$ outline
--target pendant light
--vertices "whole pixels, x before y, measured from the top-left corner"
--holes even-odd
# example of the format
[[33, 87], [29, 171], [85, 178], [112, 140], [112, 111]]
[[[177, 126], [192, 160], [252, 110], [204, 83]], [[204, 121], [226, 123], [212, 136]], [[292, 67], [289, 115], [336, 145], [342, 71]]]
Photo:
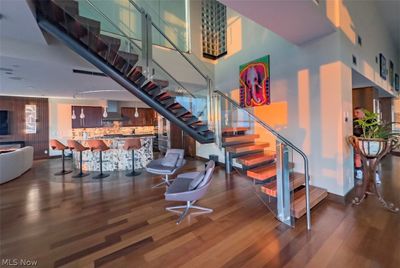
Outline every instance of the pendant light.
[[76, 118], [75, 112], [73, 108], [72, 110], [72, 117], [71, 115], [72, 120], [75, 120]]
[[134, 117], [137, 118], [139, 117], [139, 115], [137, 107], [135, 107], [135, 110]]
[[85, 118], [85, 114], [84, 113], [83, 108], [81, 108], [80, 119], [84, 119]]
[[104, 107], [103, 117], [106, 118], [108, 117], [107, 108], [108, 107]]

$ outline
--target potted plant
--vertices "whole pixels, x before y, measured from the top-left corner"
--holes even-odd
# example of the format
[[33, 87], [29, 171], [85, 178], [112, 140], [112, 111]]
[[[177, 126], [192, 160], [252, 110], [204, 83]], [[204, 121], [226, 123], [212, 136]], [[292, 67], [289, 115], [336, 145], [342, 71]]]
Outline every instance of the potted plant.
[[375, 158], [379, 155], [386, 151], [387, 147], [393, 147], [389, 149], [394, 149], [398, 144], [400, 136], [400, 132], [394, 132], [392, 129], [392, 125], [396, 123], [392, 122], [388, 123], [382, 122], [379, 118], [379, 114], [364, 109], [365, 118], [354, 120], [359, 126], [362, 130], [362, 133], [360, 137], [354, 137], [353, 135], [350, 141], [353, 146], [357, 146], [360, 151], [365, 157], [370, 158]]

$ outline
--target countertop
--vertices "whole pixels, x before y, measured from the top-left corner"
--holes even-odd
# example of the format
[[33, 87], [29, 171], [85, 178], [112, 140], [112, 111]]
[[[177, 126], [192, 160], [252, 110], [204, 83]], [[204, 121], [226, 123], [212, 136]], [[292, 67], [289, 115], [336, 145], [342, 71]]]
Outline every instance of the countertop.
[[[131, 135], [110, 136], [104, 136], [92, 137], [87, 139], [86, 140], [101, 139], [105, 140], [109, 140], [113, 139], [120, 140], [131, 138], [153, 138], [157, 137], [153, 134], [133, 134]], [[85, 139], [78, 139], [81, 140], [85, 140]]]

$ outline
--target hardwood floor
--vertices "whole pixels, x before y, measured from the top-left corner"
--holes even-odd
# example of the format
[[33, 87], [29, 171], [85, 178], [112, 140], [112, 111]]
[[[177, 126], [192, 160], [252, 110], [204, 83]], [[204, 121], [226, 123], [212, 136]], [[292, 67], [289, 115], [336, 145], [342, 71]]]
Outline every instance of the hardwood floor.
[[[164, 200], [164, 188], [151, 189], [151, 185], [159, 182], [159, 178], [145, 173], [133, 179], [124, 177], [123, 173], [111, 176], [103, 182], [86, 180], [82, 183], [73, 182], [68, 176], [64, 181], [51, 175], [61, 167], [59, 159], [36, 161], [33, 168], [20, 178], [0, 186], [0, 206], [1, 226], [0, 251], [3, 267], [5, 259], [37, 260], [40, 267], [218, 267], [400, 267], [400, 215], [393, 214], [383, 209], [375, 198], [369, 198], [359, 207], [346, 206], [325, 200], [312, 210], [312, 232], [307, 232], [304, 217], [297, 221], [294, 230], [279, 223], [254, 194], [251, 181], [238, 175], [226, 176], [223, 169], [217, 169], [209, 193], [198, 204], [215, 209], [213, 213], [189, 218], [179, 225], [174, 224], [178, 216], [165, 211], [165, 207], [175, 204]], [[382, 177], [384, 192], [388, 198], [400, 205], [400, 158], [392, 157], [384, 160]], [[184, 170], [191, 170], [202, 165], [200, 161], [190, 161]]]

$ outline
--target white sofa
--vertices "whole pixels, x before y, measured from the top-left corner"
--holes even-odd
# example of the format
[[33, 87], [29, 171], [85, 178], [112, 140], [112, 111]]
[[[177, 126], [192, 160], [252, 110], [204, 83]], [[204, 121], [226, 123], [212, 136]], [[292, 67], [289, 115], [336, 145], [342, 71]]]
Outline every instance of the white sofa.
[[16, 150], [12, 152], [4, 153], [0, 154], [0, 184], [7, 182], [14, 179], [18, 177], [31, 168], [33, 163], [33, 154], [34, 150], [32, 146], [27, 146]]

